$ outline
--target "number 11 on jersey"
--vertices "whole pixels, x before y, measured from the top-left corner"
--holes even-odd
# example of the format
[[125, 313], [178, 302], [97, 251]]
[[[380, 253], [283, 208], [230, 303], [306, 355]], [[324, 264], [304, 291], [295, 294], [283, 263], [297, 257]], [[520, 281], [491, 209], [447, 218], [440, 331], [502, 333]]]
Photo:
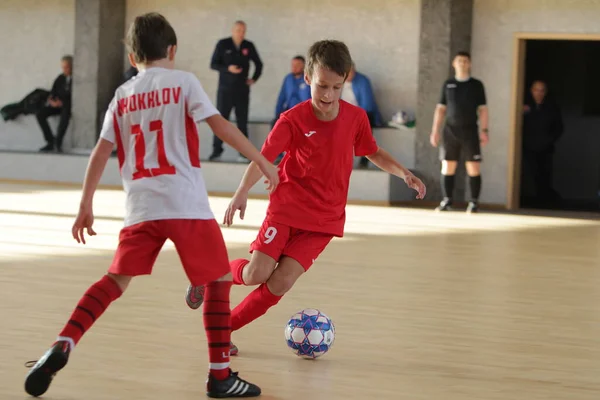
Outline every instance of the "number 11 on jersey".
[[176, 170], [174, 166], [170, 164], [167, 158], [165, 149], [164, 140], [163, 124], [161, 120], [154, 120], [150, 122], [149, 128], [150, 132], [156, 133], [157, 159], [159, 167], [155, 168], [147, 169], [144, 163], [146, 155], [146, 145], [144, 137], [144, 132], [140, 124], [131, 125], [131, 133], [135, 138], [135, 166], [136, 170], [133, 174], [133, 180], [144, 178], [153, 177], [161, 175], [172, 175], [176, 174]]

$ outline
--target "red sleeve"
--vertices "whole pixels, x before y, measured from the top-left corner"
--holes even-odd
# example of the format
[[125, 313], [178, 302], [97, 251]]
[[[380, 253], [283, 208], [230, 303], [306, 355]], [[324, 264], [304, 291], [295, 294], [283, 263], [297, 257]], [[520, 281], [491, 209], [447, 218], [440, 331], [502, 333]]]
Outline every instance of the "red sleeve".
[[354, 148], [355, 156], [367, 156], [373, 154], [378, 151], [378, 146], [374, 137], [373, 136], [369, 121], [366, 112], [362, 112], [360, 115], [358, 125], [358, 130], [356, 134], [354, 144]]
[[289, 120], [285, 116], [281, 116], [277, 121], [263, 145], [261, 152], [266, 159], [272, 162], [283, 152], [289, 150], [292, 140], [292, 127]]

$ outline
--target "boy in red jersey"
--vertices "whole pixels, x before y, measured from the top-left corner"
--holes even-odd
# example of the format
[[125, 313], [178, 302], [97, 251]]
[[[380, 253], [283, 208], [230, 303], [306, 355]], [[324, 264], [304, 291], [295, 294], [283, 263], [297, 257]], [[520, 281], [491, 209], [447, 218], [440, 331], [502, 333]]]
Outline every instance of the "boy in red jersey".
[[239, 378], [229, 367], [231, 274], [224, 239], [210, 207], [199, 161], [199, 141], [196, 123], [206, 121], [216, 135], [254, 162], [270, 182], [269, 190], [274, 189], [279, 180], [277, 168], [267, 161], [242, 133], [219, 114], [193, 74], [173, 69], [178, 38], [167, 20], [159, 14], [151, 13], [136, 17], [127, 35], [130, 63], [138, 68], [139, 74], [118, 88], [107, 111], [100, 138], [93, 152], [86, 172], [79, 212], [72, 229], [73, 238], [85, 244], [84, 230], [94, 236], [92, 207], [93, 195], [116, 142], [118, 159], [127, 200], [124, 227], [120, 232], [118, 248], [107, 274], [87, 290], [53, 345], [33, 366], [25, 381], [25, 392], [36, 397], [46, 392], [55, 374], [67, 364], [69, 355], [81, 338], [112, 302], [120, 297], [134, 276], [151, 273], [155, 260], [167, 238], [174, 242], [187, 276], [192, 285], [205, 285], [204, 323], [209, 347], [209, 373], [206, 393], [210, 397], [253, 397], [261, 394], [260, 388]]
[[[282, 152], [287, 152], [280, 165], [280, 184], [275, 192], [271, 193], [267, 215], [256, 239], [250, 246], [251, 260], [239, 259], [231, 262], [234, 285], [261, 285], [252, 292], [232, 311], [232, 331], [237, 330], [259, 317], [277, 303], [303, 273], [307, 271], [334, 236], [343, 236], [348, 189], [355, 156], [365, 156], [379, 168], [403, 179], [408, 186], [418, 192], [417, 198], [422, 199], [425, 194], [425, 185], [387, 152], [376, 145], [365, 110], [340, 100], [341, 91], [353, 63], [346, 44], [338, 41], [325, 40], [314, 43], [309, 49], [304, 80], [311, 86], [312, 98], [282, 114], [264, 144], [262, 152], [268, 160], [273, 160]], [[231, 225], [238, 209], [243, 220], [249, 190], [262, 177], [259, 168], [251, 162], [244, 175], [242, 181], [227, 210], [224, 220], [225, 225]], [[202, 287], [189, 286], [185, 299], [191, 308], [199, 307], [205, 295]], [[232, 343], [231, 354], [237, 354], [237, 349]]]

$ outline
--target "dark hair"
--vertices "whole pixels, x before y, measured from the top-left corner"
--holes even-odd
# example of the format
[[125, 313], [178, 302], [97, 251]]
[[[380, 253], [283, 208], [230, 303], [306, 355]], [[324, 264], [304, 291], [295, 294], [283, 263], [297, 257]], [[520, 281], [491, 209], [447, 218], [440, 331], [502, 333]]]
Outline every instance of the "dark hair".
[[306, 62], [305, 57], [301, 55], [295, 55], [297, 56], [293, 57], [293, 60], [298, 60], [303, 62], [304, 63]]
[[467, 51], [458, 51], [455, 56], [455, 57], [459, 57], [460, 56], [468, 58], [470, 61], [471, 57], [471, 56], [469, 52]]
[[234, 25], [242, 25], [246, 26], [246, 25], [245, 21], [241, 20], [236, 20], [238, 21], [235, 21]]
[[162, 59], [167, 57], [168, 46], [177, 45], [177, 39], [175, 31], [165, 17], [157, 13], [148, 13], [136, 17], [129, 29], [126, 40], [126, 44], [129, 52], [133, 54], [136, 63], [146, 63]]
[[308, 60], [305, 69], [305, 71], [308, 76], [312, 76], [315, 68], [319, 66], [334, 72], [345, 79], [348, 75], [351, 69], [352, 63], [352, 59], [348, 48], [343, 42], [335, 40], [323, 40], [314, 43], [308, 50]]

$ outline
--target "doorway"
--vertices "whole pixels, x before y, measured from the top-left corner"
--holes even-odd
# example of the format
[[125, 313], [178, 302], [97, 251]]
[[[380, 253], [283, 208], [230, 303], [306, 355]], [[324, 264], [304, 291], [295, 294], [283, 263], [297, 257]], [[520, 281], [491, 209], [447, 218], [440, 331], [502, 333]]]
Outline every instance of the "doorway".
[[[600, 74], [600, 35], [517, 34], [515, 40], [515, 52], [513, 80], [512, 134], [509, 155], [509, 209], [527, 208], [587, 211], [600, 211]], [[547, 109], [549, 104], [555, 104], [562, 121], [562, 134], [547, 147], [547, 142], [542, 158], [531, 151], [531, 138], [541, 132], [532, 133], [530, 114], [527, 127], [523, 127], [523, 115], [534, 107], [536, 111]], [[530, 89], [533, 81], [544, 81], [548, 92], [541, 107], [533, 100]], [[552, 177], [540, 187], [540, 177]], [[544, 117], [553, 116], [557, 113], [548, 111]], [[544, 187], [549, 187], [551, 192], [544, 191]], [[538, 112], [537, 117], [545, 114]]]

